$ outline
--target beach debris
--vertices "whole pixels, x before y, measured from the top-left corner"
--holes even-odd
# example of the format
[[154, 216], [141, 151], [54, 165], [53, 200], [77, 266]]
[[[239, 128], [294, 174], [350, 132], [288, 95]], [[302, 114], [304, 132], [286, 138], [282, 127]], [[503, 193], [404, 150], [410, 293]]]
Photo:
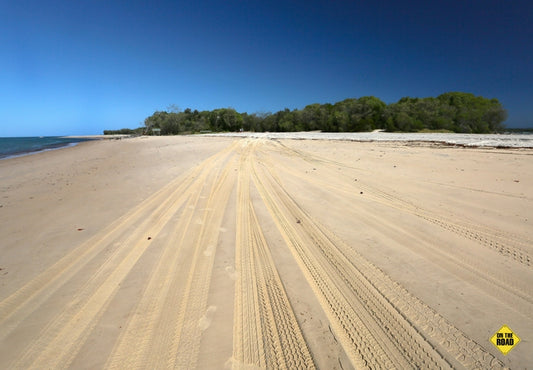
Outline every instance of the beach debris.
[[360, 191], [360, 194], [363, 194], [363, 191]]
[[519, 183], [520, 181], [515, 179], [514, 181], [515, 183]]
[[77, 231], [82, 231], [85, 229], [81, 228], [77, 228]]
[[301, 224], [301, 220], [297, 219], [296, 223], [299, 224]]
[[147, 239], [147, 240], [151, 240], [152, 238], [150, 235]]

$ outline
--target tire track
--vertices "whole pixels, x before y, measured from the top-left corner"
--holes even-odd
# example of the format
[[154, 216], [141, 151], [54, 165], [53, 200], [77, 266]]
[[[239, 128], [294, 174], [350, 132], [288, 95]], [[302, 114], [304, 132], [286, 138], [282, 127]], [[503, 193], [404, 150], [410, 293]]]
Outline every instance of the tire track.
[[[188, 276], [184, 297], [181, 304], [174, 336], [170, 352], [172, 356], [168, 365], [175, 368], [187, 369], [196, 368], [202, 333], [208, 327], [206, 320], [216, 309], [216, 307], [207, 307], [208, 296], [219, 233], [224, 215], [232, 189], [235, 183], [234, 168], [236, 164], [233, 157], [220, 173], [214, 186], [209, 193], [209, 197], [204, 214], [202, 228], [195, 245], [193, 260]], [[209, 253], [204, 253], [207, 248], [211, 249]]]
[[[283, 161], [271, 155], [274, 150], [285, 156], [291, 154], [278, 145], [266, 140], [239, 140], [176, 179], [109, 226], [76, 248], [0, 303], [0, 340], [9, 340], [23, 332], [26, 318], [33, 319], [43, 305], [52, 305], [51, 299], [77, 288], [75, 295], [53, 315], [47, 325], [39, 328], [7, 365], [16, 368], [66, 368], [85, 356], [80, 350], [87, 347], [104, 321], [123, 282], [127, 281], [155, 239], [159, 248], [151, 261], [157, 258], [143, 283], [139, 301], [135, 303], [105, 365], [109, 368], [195, 368], [206, 347], [201, 345], [208, 329], [212, 320], [217, 319], [217, 307], [209, 305], [211, 279], [217, 253], [219, 234], [235, 183], [237, 187], [235, 266], [238, 273], [235, 285], [233, 331], [218, 333], [226, 340], [233, 336], [233, 356], [226, 364], [236, 368], [314, 368], [314, 363], [278, 272], [256, 214], [250, 191], [254, 185], [329, 320], [334, 333], [354, 366], [380, 368], [444, 368], [464, 366], [470, 368], [500, 368], [505, 365], [496, 358], [311, 217], [286, 190], [275, 169], [285, 170]], [[443, 221], [413, 204], [366, 184], [362, 184], [374, 201], [420, 217]], [[473, 261], [457, 261], [434, 246], [416, 245], [420, 253], [439, 258], [454, 268], [482, 277], [483, 271], [472, 268]], [[329, 188], [355, 198], [352, 178]], [[472, 223], [473, 238], [485, 234], [490, 242], [497, 233]], [[372, 213], [367, 225], [379, 228], [380, 218]], [[324, 159], [320, 164], [333, 173], [332, 161]], [[514, 236], [502, 233], [501, 240], [511, 240]], [[319, 179], [310, 183], [315, 186], [328, 182]], [[407, 232], [406, 237], [417, 238]], [[519, 236], [513, 245], [519, 245]]]
[[250, 194], [251, 154], [256, 141], [244, 148], [241, 156], [238, 186], [236, 268], [239, 273], [236, 285], [234, 329], [234, 352], [232, 360], [233, 368], [284, 368], [289, 369], [300, 368], [313, 369], [314, 364], [276, 269], [253, 207]]
[[[365, 198], [395, 209], [412, 214], [451, 232], [482, 245], [488, 246], [503, 255], [509, 256], [517, 262], [530, 266], [528, 252], [524, 251], [527, 245], [516, 236], [497, 230], [464, 221], [450, 221], [443, 217], [435, 217], [434, 214], [415, 205], [373, 187], [366, 185], [361, 181], [357, 181], [356, 187], [351, 179], [343, 185], [335, 185], [320, 178], [314, 178], [312, 184], [320, 188], [327, 188], [332, 190], [336, 193], [342, 193], [344, 197], [356, 201], [356, 195], [362, 188], [366, 194]], [[512, 276], [490, 269], [469, 257], [459, 250], [451, 253], [435, 245], [426, 244], [429, 248], [443, 257], [454, 262], [451, 266], [455, 265], [466, 272], [473, 273], [480, 279], [487, 281], [500, 288], [502, 292], [510, 292], [517, 297], [529, 303], [533, 303], [533, 294], [530, 286]], [[299, 174], [292, 172], [282, 163], [276, 167], [289, 175], [295, 176], [304, 181], [309, 183], [309, 179]], [[375, 221], [372, 226], [387, 232], [387, 228], [380, 226], [380, 221]], [[424, 255], [428, 255], [428, 250], [417, 248], [414, 243], [410, 248], [414, 248]], [[400, 233], [406, 234], [404, 230], [392, 225], [388, 225]], [[331, 176], [339, 176], [339, 172], [331, 170]], [[509, 243], [514, 243], [517, 248], [509, 247]], [[366, 219], [372, 218], [370, 214], [366, 214]], [[530, 312], [526, 309], [526, 315], [531, 316]], [[497, 242], [503, 240], [507, 243], [505, 247], [503, 242]], [[409, 237], [416, 239], [413, 235]]]
[[[478, 260], [472, 258], [460, 249], [449, 250], [436, 244], [424, 241], [395, 224], [388, 222], [384, 219], [375, 217], [373, 212], [365, 212], [365, 218], [360, 221], [392, 238], [398, 235], [404, 235], [414, 241], [405, 245], [410, 249], [432, 260], [436, 255], [440, 257], [441, 267], [446, 267], [451, 273], [465, 275], [470, 279], [474, 279], [490, 294], [502, 301], [512, 302], [515, 309], [527, 316], [531, 317], [530, 305], [533, 301], [533, 292], [531, 286], [513, 276], [486, 266]], [[312, 182], [305, 176], [291, 171], [282, 163], [275, 167], [281, 170], [287, 175], [296, 177], [320, 189], [330, 189], [336, 194], [342, 194], [344, 198], [357, 202], [358, 190], [363, 189], [367, 195], [364, 199], [369, 199], [389, 207], [418, 216], [424, 220], [446, 229], [475, 242], [479, 242], [480, 238], [473, 230], [487, 228], [470, 224], [461, 225], [454, 222], [445, 222], [443, 218], [436, 218], [428, 212], [412, 204], [373, 187], [366, 187], [357, 182], [357, 188], [352, 181], [337, 185], [322, 180], [330, 175], [339, 177], [338, 172], [331, 169], [332, 172], [322, 178], [313, 178]], [[270, 163], [268, 158], [264, 158], [265, 163]], [[494, 243], [493, 239], [487, 243]]]
[[[168, 248], [180, 248], [175, 257], [174, 264], [169, 261], [161, 261], [172, 271], [171, 275], [160, 273], [156, 277], [152, 276], [153, 285], [163, 284], [168, 287], [168, 291], [146, 292], [137, 311], [142, 315], [128, 323], [127, 334], [120, 339], [108, 363], [110, 368], [122, 368], [121, 359], [126, 359], [132, 368], [195, 368], [202, 332], [206, 327], [203, 312], [212, 313], [216, 308], [206, 308], [211, 274], [220, 226], [232, 185], [233, 180], [228, 175], [233, 166], [231, 157], [217, 169], [206, 170], [204, 174], [208, 179], [199, 181], [198, 186], [192, 189], [197, 198], [204, 199], [205, 204], [188, 205], [191, 214], [186, 212], [181, 216], [187, 220], [184, 230], [176, 229], [176, 235], [181, 238], [181, 246], [168, 244]], [[153, 306], [147, 319], [144, 315], [143, 307], [149, 303], [153, 294], [159, 302]], [[127, 341], [138, 334], [143, 338], [139, 348], [132, 347]], [[135, 361], [128, 360], [129, 354], [133, 354]], [[135, 329], [139, 327], [143, 330], [139, 333]], [[194, 218], [196, 223], [189, 222]]]
[[[0, 303], [0, 325], [6, 326], [6, 322], [11, 328], [17, 327], [24, 318], [32, 312], [47, 299], [68, 280], [78, 272], [91, 260], [105, 249], [115, 245], [131, 225], [141, 222], [141, 228], [149, 224], [141, 220], [147, 214], [156, 212], [154, 209], [161, 209], [169, 204], [172, 194], [177, 191], [175, 186], [163, 189], [143, 203], [133, 211], [120, 218], [103, 232], [96, 235], [75, 249]], [[184, 179], [179, 179], [182, 184], [178, 190], [182, 190], [193, 180], [190, 174]], [[10, 330], [5, 330], [0, 335], [6, 335]], [[17, 313], [19, 317], [12, 319]], [[23, 311], [29, 309], [27, 313]], [[161, 206], [157, 208], [156, 204]]]
[[[135, 225], [142, 223], [136, 229], [142, 229], [147, 227], [149, 221], [143, 221], [147, 214], [152, 214], [170, 206], [176, 195], [182, 193], [205, 167], [209, 166], [221, 155], [230, 151], [231, 146], [223, 151], [214, 155], [195, 168], [190, 170], [158, 191], [132, 210], [114, 222], [105, 229], [77, 247], [15, 292], [0, 302], [0, 324], [4, 329], [0, 335], [0, 340], [15, 328], [30, 314], [45, 301], [67, 281], [84, 267], [88, 262], [118, 241]], [[17, 316], [14, 320], [11, 316]]]
[[322, 306], [328, 317], [333, 328], [352, 363], [356, 367], [408, 367], [407, 360], [394, 356], [394, 352], [385, 344], [380, 346], [382, 333], [376, 333], [374, 328], [368, 327], [364, 317], [353, 307], [349, 298], [345, 296], [332, 269], [319, 253], [309, 249], [315, 243], [304, 235], [300, 235], [291, 224], [308, 221], [296, 218], [291, 221], [287, 217], [296, 217], [281, 202], [278, 194], [265, 173], [262, 177], [255, 170], [254, 181], [257, 187], [295, 258], [298, 262], [311, 286], [317, 295]]
[[165, 245], [163, 253], [152, 273], [148, 284], [140, 301], [127, 324], [123, 333], [118, 340], [106, 366], [111, 369], [118, 368], [145, 368], [149, 367], [146, 356], [150, 348], [150, 344], [156, 334], [156, 328], [162, 320], [161, 316], [165, 302], [171, 292], [178, 289], [178, 282], [176, 278], [179, 258], [181, 257], [186, 231], [190, 226], [201, 195], [201, 186], [206, 180], [208, 171], [204, 171], [200, 175], [197, 182], [189, 188], [192, 195], [185, 207], [169, 240]]
[[[402, 291], [400, 298], [391, 299], [387, 290], [373, 285], [371, 281], [385, 274], [376, 268], [359, 269], [361, 265], [372, 266], [360, 256], [353, 252], [349, 254], [350, 248], [336, 241], [295, 203], [268, 169], [264, 168], [260, 171], [255, 168], [254, 179], [263, 198], [290, 248], [329, 316], [333, 327], [355, 366], [380, 367], [451, 367], [445, 358], [451, 355], [457, 361], [465, 365], [482, 362], [488, 366], [501, 365], [493, 356], [458, 331], [454, 331], [457, 337], [467, 341], [474, 349], [465, 349], [460, 346], [461, 354], [449, 351], [447, 346], [440, 345], [439, 335], [447, 341], [452, 341], [456, 338], [448, 333], [452, 329], [450, 324], [441, 324], [435, 328], [431, 327], [432, 336], [416, 325], [416, 321], [405, 316], [398, 302], [404, 306], [426, 307], [425, 315], [435, 316], [434, 312], [427, 311], [429, 308], [405, 291], [393, 285], [392, 291]], [[439, 323], [447, 321], [437, 315]], [[428, 316], [427, 321], [434, 324]], [[385, 281], [382, 276], [378, 281]]]
[[[436, 245], [431, 245], [425, 242], [425, 247], [430, 249], [447, 259], [453, 260], [455, 265], [476, 274], [479, 278], [489, 281], [500, 288], [504, 291], [512, 291], [516, 296], [533, 304], [533, 298], [531, 287], [521, 281], [516, 279], [512, 276], [488, 269], [477, 261], [470, 258], [457, 250], [451, 253]], [[364, 198], [370, 199], [383, 205], [413, 214], [427, 221], [475, 242], [483, 239], [472, 230], [484, 228], [483, 227], [470, 224], [461, 225], [456, 223], [442, 221], [444, 218], [437, 218], [433, 216], [428, 216], [429, 212], [423, 210], [415, 206], [403, 207], [396, 205], [390, 203], [395, 201], [384, 201], [385, 196], [379, 197], [370, 195]], [[344, 198], [348, 199], [352, 201], [357, 201], [355, 186], [350, 184], [340, 185], [335, 185], [320, 178], [316, 178], [310, 183], [309, 179], [299, 174], [292, 172], [282, 165], [276, 166], [286, 174], [300, 179], [320, 189], [329, 188], [336, 194], [342, 194]], [[375, 220], [372, 224], [373, 228], [381, 230], [386, 233], [390, 233], [390, 229], [394, 229], [396, 233], [407, 235], [414, 240], [418, 239], [401, 228], [389, 223], [387, 227], [383, 227], [384, 220]], [[409, 244], [410, 248], [420, 250], [424, 255], [428, 255], [427, 249], [416, 248], [415, 244]], [[358, 185], [357, 190], [364, 189], [367, 194], [372, 194], [372, 190]], [[364, 222], [368, 221], [374, 217], [370, 214], [366, 213]], [[488, 244], [495, 242], [486, 239]], [[511, 249], [506, 252], [511, 253]]]
[[[86, 338], [118, 289], [122, 281], [142, 255], [151, 242], [144, 237], [124, 253], [118, 253], [104, 264], [79, 291], [72, 303], [52, 321], [42, 332], [39, 337], [27, 350], [15, 367], [19, 368], [32, 367], [38, 367], [44, 363], [52, 368], [61, 367], [67, 367], [76, 354]], [[168, 209], [159, 219], [154, 219], [154, 226], [144, 231], [149, 235], [156, 236], [179, 208], [182, 204], [180, 203]], [[125, 244], [134, 243], [130, 238]], [[108, 270], [112, 270], [111, 275]]]
[[[532, 241], [522, 236], [512, 234], [504, 231], [486, 227], [464, 220], [460, 220], [456, 218], [452, 221], [443, 217], [435, 217], [433, 213], [419, 206], [400, 198], [393, 196], [390, 192], [386, 192], [368, 184], [358, 178], [357, 185], [357, 190], [364, 190], [366, 194], [372, 194], [375, 200], [383, 204], [405, 212], [408, 212], [463, 237], [474, 241], [522, 264], [531, 267], [533, 263], [533, 254], [531, 249]], [[277, 150], [283, 155], [295, 156], [314, 164], [319, 163], [324, 165], [330, 169], [341, 167], [361, 171], [363, 170], [340, 162], [333, 161], [310, 154], [300, 150], [296, 150], [276, 141]], [[347, 183], [351, 185], [348, 190], [342, 190], [352, 194], [354, 190], [353, 179], [349, 179], [343, 174], [335, 170], [335, 176], [341, 176], [347, 179]], [[323, 186], [332, 187], [329, 183], [323, 182]]]
[[[168, 187], [150, 199], [108, 232], [102, 236], [91, 239], [94, 243], [92, 249], [104, 248], [110, 234], [115, 233], [126, 238], [84, 284], [72, 300], [41, 332], [27, 347], [23, 354], [13, 365], [15, 368], [40, 367], [44, 364], [49, 368], [66, 367], [72, 361], [101, 316], [123, 280], [137, 262], [151, 242], [182, 206], [189, 197], [187, 188], [199, 172], [208, 169], [222, 157], [226, 156], [228, 151], [223, 151], [209, 159], [188, 174], [184, 181], [174, 182]], [[14, 296], [14, 300], [22, 301], [22, 305], [26, 304], [42, 291], [47, 299], [51, 290], [60, 288], [60, 284], [53, 287], [43, 282], [44, 277], [52, 276], [52, 280], [61, 283], [67, 272], [71, 277], [82, 267], [83, 261], [73, 253], [80, 250], [78, 248], [40, 276], [26, 285], [27, 289]], [[129, 221], [134, 221], [138, 217], [145, 220], [131, 233]], [[58, 266], [64, 268], [58, 272]], [[159, 205], [155, 202], [163, 200]], [[155, 206], [155, 211], [149, 211]], [[35, 286], [39, 288], [32, 291]]]

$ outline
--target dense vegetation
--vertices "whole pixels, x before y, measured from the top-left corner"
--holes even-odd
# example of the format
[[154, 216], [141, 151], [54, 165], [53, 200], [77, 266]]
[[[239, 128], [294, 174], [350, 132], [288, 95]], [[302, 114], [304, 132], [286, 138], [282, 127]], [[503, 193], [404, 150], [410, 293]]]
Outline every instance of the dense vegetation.
[[[405, 97], [394, 103], [388, 105], [374, 96], [347, 99], [333, 104], [311, 104], [300, 110], [285, 109], [274, 113], [259, 114], [238, 113], [234, 108], [225, 108], [199, 112], [188, 108], [181, 112], [176, 109], [169, 111], [157, 111], [145, 120], [145, 127], [133, 130], [132, 133], [142, 131], [146, 134], [151, 134], [154, 128], [159, 129], [162, 135], [205, 132], [237, 131], [241, 130], [261, 132], [267, 131], [276, 132], [307, 131], [319, 130], [327, 132], [354, 132], [381, 129], [388, 131], [414, 132], [428, 130], [436, 130], [466, 133], [485, 133], [500, 132], [504, 130], [503, 123], [508, 115], [497, 99], [488, 99], [468, 93], [450, 92], [437, 97], [419, 98]], [[107, 130], [103, 133], [126, 133], [126, 129], [115, 131]]]
[[114, 130], [105, 130], [103, 131], [104, 135], [142, 135], [146, 131], [144, 127], [140, 127], [136, 129], [122, 128], [124, 129]]

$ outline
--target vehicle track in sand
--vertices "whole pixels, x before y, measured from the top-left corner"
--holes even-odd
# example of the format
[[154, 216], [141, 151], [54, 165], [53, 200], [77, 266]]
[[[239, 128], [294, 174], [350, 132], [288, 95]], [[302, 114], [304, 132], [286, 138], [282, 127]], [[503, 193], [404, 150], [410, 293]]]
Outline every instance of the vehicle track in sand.
[[[0, 368], [72, 368], [92, 337], [98, 339], [98, 328], [127, 284], [134, 281], [138, 291], [122, 295], [134, 299], [122, 315], [121, 328], [116, 330], [110, 346], [96, 363], [105, 368], [197, 368], [201, 357], [210, 355], [209, 348], [202, 347], [202, 339], [210, 335], [208, 343], [228, 342], [226, 357], [219, 361], [219, 368], [247, 369], [258, 368], [313, 368], [319, 363], [307, 341], [312, 335], [314, 343], [321, 343], [319, 335], [306, 328], [295, 313], [298, 298], [286, 280], [289, 276], [279, 264], [279, 255], [288, 256], [313, 299], [305, 301], [324, 317], [336, 341], [336, 351], [349, 359], [353, 368], [503, 368], [505, 364], [439, 313], [317, 220], [286, 183], [288, 177], [309, 189], [316, 187], [355, 201], [354, 189], [362, 189], [371, 201], [410, 215], [488, 248], [526, 268], [530, 268], [528, 240], [513, 234], [437, 215], [389, 191], [361, 180], [354, 186], [352, 178], [337, 171], [344, 164], [301, 151], [272, 140], [239, 139], [174, 180], [113, 223], [73, 249], [62, 258], [0, 302], [0, 342], [19, 336], [24, 337], [24, 345], [0, 356]], [[444, 267], [464, 274], [464, 279], [492, 281], [483, 267], [463, 256], [455, 256], [428, 242], [407, 247], [426, 257], [437, 257]], [[375, 214], [368, 214], [365, 225], [393, 239], [400, 235], [407, 239], [417, 237]], [[523, 311], [531, 306], [531, 289], [510, 276], [498, 285], [507, 284], [511, 294], [527, 303], [517, 308]], [[294, 160], [321, 165], [324, 175], [309, 180], [284, 161]], [[226, 274], [215, 266], [230, 267], [227, 280], [232, 292], [226, 297], [212, 299], [216, 279]], [[213, 320], [231, 320], [233, 329], [215, 333], [211, 332]], [[228, 316], [218, 317], [223, 299], [232, 300]], [[145, 259], [150, 262], [137, 281], [131, 277]], [[235, 232], [232, 242], [220, 243], [220, 232]], [[235, 221], [235, 230], [226, 230], [222, 222], [226, 216]], [[48, 314], [46, 322], [37, 321], [40, 310]], [[34, 332], [28, 332], [27, 321], [38, 323]], [[259, 221], [267, 218], [271, 229]], [[326, 181], [329, 176], [336, 176], [336, 181]]]
[[[491, 227], [487, 227], [461, 218], [456, 217], [452, 220], [442, 216], [436, 217], [434, 212], [425, 209], [420, 205], [394, 195], [392, 191], [383, 190], [388, 187], [382, 184], [380, 189], [360, 179], [355, 179], [357, 183], [357, 188], [373, 196], [375, 201], [379, 202], [402, 211], [410, 213], [425, 220], [478, 243], [518, 262], [529, 267], [533, 265], [533, 240], [528, 238]], [[354, 179], [336, 171], [339, 167], [362, 171], [363, 169], [317, 156], [313, 154], [291, 148], [279, 142], [275, 142], [279, 152], [284, 155], [298, 157], [312, 164], [321, 164], [330, 170], [330, 174], [336, 177], [345, 177], [346, 182], [344, 186], [335, 185], [322, 181], [321, 185], [339, 190], [352, 196], [356, 187], [353, 183]]]
[[[118, 341], [107, 365], [110, 368], [151, 368], [172, 367], [192, 368], [195, 364], [201, 336], [199, 332], [203, 329], [202, 316], [210, 309], [206, 307], [211, 271], [216, 249], [216, 240], [232, 184], [228, 174], [232, 166], [233, 158], [226, 163], [219, 163], [223, 168], [206, 167], [187, 191], [192, 195], [182, 213], [165, 247], [162, 255], [152, 274], [144, 293], [124, 332]], [[193, 218], [200, 216], [196, 229], [192, 224]], [[208, 201], [201, 202], [201, 196]], [[192, 255], [187, 255], [189, 251], [193, 251]], [[180, 270], [184, 266], [191, 266]]]
[[[330, 189], [331, 193], [340, 194], [349, 201], [357, 202], [360, 190], [364, 191], [365, 198], [393, 209], [419, 217], [424, 222], [428, 222], [498, 253], [527, 268], [531, 267], [530, 258], [532, 242], [523, 236], [473, 223], [458, 216], [453, 221], [406, 200], [394, 195], [383, 184], [380, 189], [368, 184], [359, 177], [355, 183], [352, 178], [336, 170], [343, 164], [333, 162], [280, 145], [282, 154], [296, 156], [315, 165], [319, 162], [326, 165], [321, 170], [322, 176], [311, 179], [289, 169], [282, 160], [275, 167], [283, 172], [284, 176], [294, 176], [314, 187], [324, 189]], [[484, 264], [466, 253], [460, 248], [449, 249], [432, 242], [423, 240], [411, 232], [370, 211], [359, 221], [393, 239], [401, 235], [413, 241], [406, 244], [409, 248], [421, 255], [431, 258], [438, 256], [441, 266], [456, 274], [464, 275], [467, 280], [477, 280], [478, 284], [500, 300], [512, 303], [513, 308], [532, 318], [531, 305], [533, 301], [533, 287], [518, 276], [514, 276]], [[332, 176], [345, 181], [325, 181]]]
[[[455, 362], [447, 362], [453, 359], [464, 366], [479, 368], [500, 368], [504, 365], [495, 357], [394, 281], [321, 226], [301, 208], [285, 190], [270, 165], [257, 165], [254, 174], [254, 180], [266, 204], [277, 223], [289, 247], [294, 254], [310, 283], [321, 300], [324, 309], [329, 315], [332, 326], [340, 338], [355, 367], [393, 367], [397, 368], [414, 367], [434, 368], [451, 367]], [[253, 163], [263, 163], [269, 159], [264, 156]]]
[[[97, 254], [113, 243], [114, 251], [106, 256], [105, 262], [94, 272], [78, 291], [69, 304], [54, 317], [28, 345], [18, 360], [11, 365], [15, 368], [38, 368], [45, 364], [50, 368], [67, 367], [74, 358], [112, 298], [116, 293], [122, 281], [162, 229], [177, 213], [195, 188], [202, 185], [202, 175], [210, 172], [215, 163], [226, 157], [232, 151], [230, 149], [221, 152], [206, 161], [189, 174], [166, 187], [143, 203], [140, 207], [114, 225], [109, 230], [85, 243], [2, 302], [0, 308], [6, 310], [8, 318], [22, 312], [17, 320], [22, 321], [28, 305], [32, 304], [33, 311], [39, 307], [33, 304], [45, 299], [67, 279], [75, 274], [93, 253]], [[140, 221], [140, 225], [132, 231], [130, 226]]]
[[275, 266], [255, 212], [250, 195], [250, 180], [252, 164], [252, 154], [257, 141], [243, 141], [239, 171], [237, 194], [236, 269], [238, 276], [236, 283], [234, 334], [234, 352], [231, 366], [238, 368], [314, 369], [314, 364]]

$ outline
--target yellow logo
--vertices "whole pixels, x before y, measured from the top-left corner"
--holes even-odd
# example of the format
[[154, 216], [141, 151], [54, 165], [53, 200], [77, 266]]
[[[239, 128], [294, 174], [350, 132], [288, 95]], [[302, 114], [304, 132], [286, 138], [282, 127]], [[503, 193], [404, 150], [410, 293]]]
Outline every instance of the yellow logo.
[[507, 325], [503, 325], [490, 339], [491, 342], [505, 355], [519, 343], [520, 339]]

